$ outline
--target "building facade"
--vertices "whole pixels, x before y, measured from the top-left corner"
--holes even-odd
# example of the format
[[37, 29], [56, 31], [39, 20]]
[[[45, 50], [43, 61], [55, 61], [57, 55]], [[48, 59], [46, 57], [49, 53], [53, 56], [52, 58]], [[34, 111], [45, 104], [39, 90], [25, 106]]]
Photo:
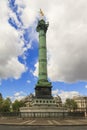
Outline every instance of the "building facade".
[[87, 114], [87, 96], [78, 96], [73, 98], [75, 102], [76, 102], [78, 107], [77, 110], [81, 111], [85, 111]]

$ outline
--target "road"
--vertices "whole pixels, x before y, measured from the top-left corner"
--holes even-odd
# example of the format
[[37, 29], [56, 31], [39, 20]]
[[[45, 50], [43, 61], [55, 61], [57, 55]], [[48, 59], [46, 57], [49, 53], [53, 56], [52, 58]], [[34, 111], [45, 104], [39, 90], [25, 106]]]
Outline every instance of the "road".
[[0, 125], [0, 130], [87, 130], [87, 126], [12, 126]]
[[42, 118], [36, 119], [38, 118], [32, 119], [15, 119], [17, 118], [13, 119], [5, 118], [7, 119], [3, 118], [1, 118], [0, 120], [0, 124], [3, 125], [9, 125], [24, 126], [32, 126], [30, 125], [35, 126], [64, 126], [62, 125], [67, 126], [65, 125], [69, 126], [67, 125], [74, 125], [72, 126], [78, 125], [76, 126], [83, 125], [81, 126], [86, 125], [87, 127], [87, 119], [67, 119], [59, 120], [55, 118], [56, 119], [46, 119]]

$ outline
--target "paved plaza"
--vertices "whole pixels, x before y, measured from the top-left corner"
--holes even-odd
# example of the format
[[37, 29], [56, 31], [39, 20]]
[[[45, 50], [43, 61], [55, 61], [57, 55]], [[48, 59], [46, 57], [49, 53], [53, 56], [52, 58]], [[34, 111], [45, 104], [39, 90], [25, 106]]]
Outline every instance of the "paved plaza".
[[75, 126], [81, 125], [85, 125], [86, 127], [87, 123], [87, 119], [59, 119], [61, 120], [54, 118], [55, 119], [43, 118], [45, 119], [40, 118], [36, 119], [38, 118], [31, 119], [27, 119], [17, 118], [0, 118], [0, 125], [9, 125], [24, 126], [64, 126], [68, 125], [66, 126], [74, 125], [72, 126], [76, 125]]
[[8, 126], [0, 125], [0, 130], [87, 130], [87, 126]]

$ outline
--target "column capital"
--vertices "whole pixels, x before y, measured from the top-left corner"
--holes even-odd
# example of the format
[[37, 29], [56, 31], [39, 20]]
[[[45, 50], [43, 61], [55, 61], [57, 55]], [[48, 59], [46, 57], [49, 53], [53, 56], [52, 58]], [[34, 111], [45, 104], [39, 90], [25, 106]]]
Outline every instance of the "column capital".
[[38, 24], [36, 30], [38, 32], [42, 30], [44, 30], [45, 34], [48, 28], [49, 24], [47, 23], [42, 19], [38, 21]]

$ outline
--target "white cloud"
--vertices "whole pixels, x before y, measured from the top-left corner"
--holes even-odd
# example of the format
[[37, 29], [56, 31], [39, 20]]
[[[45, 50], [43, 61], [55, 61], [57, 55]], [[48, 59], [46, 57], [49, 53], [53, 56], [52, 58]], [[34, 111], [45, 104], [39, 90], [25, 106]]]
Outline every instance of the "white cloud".
[[81, 80], [87, 80], [87, 68], [86, 70], [87, 64], [87, 58], [86, 53], [87, 43], [86, 45], [87, 39], [87, 16], [86, 18], [87, 12], [87, 0], [60, 0], [56, 0], [52, 1], [46, 0], [40, 0], [30, 1], [26, 0], [26, 4], [24, 0], [21, 2], [24, 3], [26, 8], [25, 9], [22, 16], [21, 16], [25, 26], [28, 26], [28, 23], [32, 23], [37, 16], [36, 16], [39, 10], [39, 8], [42, 8], [43, 9], [46, 16], [49, 21], [50, 25], [47, 33], [47, 41], [48, 53], [50, 57], [48, 63], [48, 70], [49, 78], [53, 81], [58, 81], [73, 82]]
[[13, 93], [15, 94], [11, 97], [10, 98], [12, 101], [13, 103], [15, 100], [19, 100], [19, 101], [24, 98], [27, 94], [25, 92], [21, 91], [19, 92]]
[[[48, 65], [48, 74], [49, 78], [53, 81], [58, 81], [73, 82], [81, 80], [87, 80], [87, 68], [86, 70], [87, 64], [87, 58], [86, 53], [87, 43], [86, 45], [87, 39], [87, 16], [86, 18], [87, 12], [87, 0], [58, 0], [51, 1], [47, 0], [37, 0], [33, 1], [23, 0], [16, 0], [16, 4], [20, 5], [19, 6], [19, 11], [21, 11], [22, 10], [21, 18], [25, 26], [25, 27], [32, 26], [32, 29], [35, 28], [35, 24], [34, 27], [32, 25], [38, 16], [39, 9], [42, 8], [42, 9], [48, 20], [50, 25], [47, 34], [47, 48], [49, 56]], [[1, 10], [0, 13], [0, 65], [0, 70], [2, 70], [4, 70], [0, 72], [0, 77], [3, 78], [7, 78], [13, 76], [13, 78], [19, 78], [22, 73], [26, 71], [26, 67], [21, 62], [20, 64], [17, 58], [18, 56], [23, 54], [24, 50], [23, 47], [23, 43], [17, 44], [19, 43], [18, 38], [18, 32], [13, 29], [7, 22], [9, 15], [13, 16], [17, 22], [17, 20], [14, 14], [8, 9], [7, 2], [6, 0], [1, 0], [0, 3]], [[4, 77], [7, 73], [6, 68], [3, 69], [3, 65], [7, 67], [9, 62], [11, 62], [13, 58], [16, 59], [16, 66], [22, 67], [18, 74], [16, 76], [16, 71], [15, 74], [14, 75], [10, 74]], [[31, 31], [30, 35], [31, 39], [32, 39], [37, 36], [35, 32]], [[23, 11], [21, 7], [25, 6], [24, 10]], [[36, 73], [36, 69], [34, 73], [35, 75]], [[16, 68], [15, 66], [14, 71], [15, 71]], [[8, 71], [11, 73], [9, 69]], [[3, 9], [2, 7], [3, 4]]]
[[13, 95], [16, 97], [18, 97], [20, 94], [20, 92], [17, 92]]
[[[84, 0], [78, 1], [71, 0], [70, 3], [68, 0], [66, 3], [62, 4], [60, 11], [61, 11], [63, 7], [64, 12], [60, 13], [58, 9], [56, 14], [59, 16], [56, 20], [56, 18], [53, 14], [52, 19], [53, 17], [54, 24], [52, 23], [50, 27], [49, 27], [47, 40], [48, 46], [48, 50], [51, 56], [50, 56], [48, 68], [48, 73], [51, 80], [56, 81], [60, 80], [61, 81], [71, 82], [81, 80], [87, 80], [87, 68], [86, 70], [87, 63], [86, 48], [87, 44], [86, 43], [87, 39], [86, 34], [87, 36], [87, 24], [85, 23], [87, 20], [84, 14], [86, 14], [87, 10], [87, 7], [84, 5], [87, 5], [87, 1]], [[53, 42], [53, 43], [51, 42], [52, 40]], [[84, 20], [85, 18], [85, 22]], [[55, 9], [54, 10], [55, 12]]]
[[35, 69], [34, 73], [33, 71], [30, 72], [32, 72], [34, 76], [38, 77], [38, 70], [39, 72], [38, 67], [39, 63], [37, 61], [35, 65], [34, 64]]
[[[24, 4], [25, 7], [23, 12], [22, 13], [21, 18], [23, 22], [25, 27], [27, 27], [32, 24], [34, 23], [32, 22], [34, 22], [36, 18], [38, 13], [37, 10], [37, 8], [39, 12], [39, 10], [37, 4], [37, 0], [35, 1], [30, 1], [26, 0], [26, 3], [25, 0], [19, 1], [21, 0], [16, 0], [16, 4], [20, 5], [18, 6], [23, 6]], [[35, 4], [36, 4], [36, 5], [35, 6]]]
[[72, 99], [75, 95], [76, 96], [80, 95], [80, 93], [76, 91], [60, 91], [59, 95], [64, 103], [66, 99], [68, 98]]
[[87, 88], [87, 85], [85, 85], [85, 88]]
[[80, 95], [80, 93], [76, 91], [66, 91], [55, 89], [56, 90], [52, 90], [53, 97], [54, 96], [55, 96], [59, 95], [61, 98], [64, 103], [67, 98], [68, 98], [72, 99], [75, 95], [76, 96]]
[[52, 94], [53, 96], [57, 96], [59, 91], [57, 88], [56, 90], [52, 90]]
[[29, 80], [27, 80], [28, 85], [30, 83], [32, 82]]
[[[8, 22], [8, 19], [11, 12], [8, 6], [8, 1], [4, 0], [0, 0], [0, 8], [1, 6], [0, 15], [0, 78], [2, 79], [13, 78], [17, 79], [20, 78], [22, 73], [26, 71], [26, 66], [20, 62], [19, 63], [18, 56], [21, 56], [24, 52], [24, 47], [23, 49], [24, 44], [21, 40], [20, 42], [19, 36], [19, 32], [18, 32], [12, 27], [11, 26]], [[2, 7], [3, 5], [3, 9]]]

